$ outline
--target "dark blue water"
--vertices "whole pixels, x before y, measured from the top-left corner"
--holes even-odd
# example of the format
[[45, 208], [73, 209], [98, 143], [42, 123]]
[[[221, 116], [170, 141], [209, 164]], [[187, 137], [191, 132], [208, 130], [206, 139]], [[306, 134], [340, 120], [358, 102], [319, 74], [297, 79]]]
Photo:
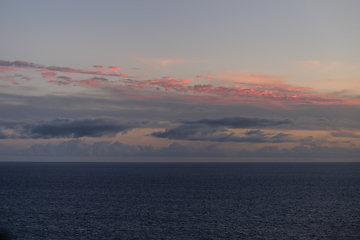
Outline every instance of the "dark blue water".
[[10, 239], [360, 239], [360, 163], [354, 163], [118, 163], [0, 163], [0, 226], [3, 236], [8, 235]]

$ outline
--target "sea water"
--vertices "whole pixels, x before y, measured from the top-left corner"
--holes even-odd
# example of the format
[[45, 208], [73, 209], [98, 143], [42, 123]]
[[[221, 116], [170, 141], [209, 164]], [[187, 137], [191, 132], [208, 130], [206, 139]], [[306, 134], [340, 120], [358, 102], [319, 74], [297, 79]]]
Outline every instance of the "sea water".
[[3, 239], [202, 239], [360, 239], [360, 163], [354, 163], [6, 163], [0, 164], [0, 231]]

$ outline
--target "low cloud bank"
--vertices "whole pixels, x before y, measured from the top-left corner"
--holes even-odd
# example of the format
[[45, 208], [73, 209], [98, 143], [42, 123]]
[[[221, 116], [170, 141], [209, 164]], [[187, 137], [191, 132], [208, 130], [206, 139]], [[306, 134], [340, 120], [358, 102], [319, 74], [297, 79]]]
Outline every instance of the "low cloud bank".
[[294, 140], [290, 134], [278, 133], [268, 134], [258, 129], [256, 130], [247, 131], [244, 136], [235, 136], [234, 132], [226, 133], [229, 128], [234, 129], [257, 128], [269, 128], [280, 127], [283, 125], [294, 125], [293, 120], [287, 119], [274, 119], [264, 118], [242, 117], [224, 117], [226, 118], [212, 119], [206, 118], [194, 121], [181, 121], [182, 125], [160, 132], [154, 132], [149, 135], [159, 138], [164, 138], [178, 140], [203, 141], [226, 142], [238, 142], [261, 143], [271, 143], [294, 142], [299, 142], [299, 140]]
[[213, 119], [206, 118], [194, 121], [182, 121], [182, 123], [190, 125], [199, 125], [199, 124], [203, 125], [223, 127], [234, 128], [265, 128], [276, 127], [280, 125], [285, 125], [294, 124], [293, 120], [289, 119], [274, 119], [264, 118], [244, 117], [223, 117], [225, 118]]
[[113, 137], [119, 133], [125, 134], [128, 131], [135, 128], [139, 128], [151, 125], [152, 123], [148, 121], [144, 121], [138, 122], [136, 121], [120, 122], [110, 118], [94, 118], [76, 119], [59, 118], [49, 121], [44, 121], [32, 124], [29, 123], [5, 121], [4, 120], [0, 121], [0, 127], [11, 130], [14, 132], [9, 135], [0, 129], [0, 139], [40, 139], [63, 138], [99, 137]]
[[278, 147], [268, 146], [252, 151], [243, 149], [233, 150], [221, 148], [221, 144], [214, 144], [201, 147], [195, 147], [191, 145], [184, 145], [177, 143], [173, 143], [166, 147], [156, 149], [151, 146], [137, 146], [124, 144], [117, 141], [115, 142], [108, 141], [96, 142], [92, 144], [88, 144], [81, 140], [71, 140], [62, 142], [58, 145], [51, 143], [45, 145], [39, 144], [35, 144], [28, 149], [20, 150], [0, 150], [0, 156], [97, 156], [142, 157], [231, 157], [235, 157], [250, 158], [254, 157], [269, 158], [337, 158], [340, 160], [349, 158], [356, 159], [360, 159], [360, 148], [327, 147], [321, 146], [314, 146], [310, 147], [302, 146], [297, 146], [290, 149], [279, 149]]
[[282, 133], [272, 134], [266, 134], [260, 130], [252, 130], [247, 132], [244, 137], [235, 136], [234, 133], [224, 133], [228, 129], [220, 128], [214, 128], [206, 126], [190, 125], [184, 125], [168, 130], [163, 131], [165, 132], [155, 132], [151, 133], [151, 136], [159, 138], [163, 138], [179, 140], [202, 141], [227, 142], [238, 142], [261, 143], [271, 143], [294, 142], [299, 142], [299, 140], [293, 139], [291, 135]]

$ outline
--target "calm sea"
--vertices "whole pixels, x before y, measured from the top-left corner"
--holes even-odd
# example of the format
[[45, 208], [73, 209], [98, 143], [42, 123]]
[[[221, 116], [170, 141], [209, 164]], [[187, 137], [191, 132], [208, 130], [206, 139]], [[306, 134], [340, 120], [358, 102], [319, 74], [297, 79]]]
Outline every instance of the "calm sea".
[[354, 163], [6, 163], [0, 164], [0, 231], [3, 239], [202, 239], [360, 239], [360, 163]]

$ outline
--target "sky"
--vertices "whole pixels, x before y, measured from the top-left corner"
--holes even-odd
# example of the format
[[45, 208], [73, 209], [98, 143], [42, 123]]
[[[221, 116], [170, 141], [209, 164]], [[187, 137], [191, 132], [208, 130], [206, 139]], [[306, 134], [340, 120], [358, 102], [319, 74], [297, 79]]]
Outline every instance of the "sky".
[[237, 161], [360, 161], [360, 28], [359, 1], [306, 0], [302, 1], [210, 1], [37, 1], [10, 1], [2, 0], [0, 7], [0, 161], [214, 161], [218, 162]]

